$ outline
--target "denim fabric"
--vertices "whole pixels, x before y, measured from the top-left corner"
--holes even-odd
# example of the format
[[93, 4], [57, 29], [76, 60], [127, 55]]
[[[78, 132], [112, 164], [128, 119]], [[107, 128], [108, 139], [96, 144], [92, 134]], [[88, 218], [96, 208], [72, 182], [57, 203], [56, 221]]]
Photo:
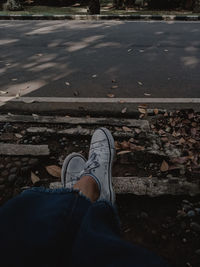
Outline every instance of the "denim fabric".
[[109, 203], [102, 201], [92, 203], [85, 197], [76, 191], [67, 189], [61, 189], [53, 190], [41, 188], [34, 188], [25, 191], [15, 198], [7, 202], [4, 206], [0, 208], [0, 263], [2, 267], [39, 267], [96, 266], [131, 266], [142, 267], [146, 266], [150, 267], [163, 266], [167, 266], [161, 259], [144, 249], [130, 244], [120, 239], [120, 226], [118, 217], [116, 211]]

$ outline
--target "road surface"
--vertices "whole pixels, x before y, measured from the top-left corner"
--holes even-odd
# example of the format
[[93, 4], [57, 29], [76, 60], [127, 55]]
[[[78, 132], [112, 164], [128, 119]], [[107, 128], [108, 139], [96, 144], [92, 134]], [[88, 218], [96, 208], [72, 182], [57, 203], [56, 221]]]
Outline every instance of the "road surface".
[[129, 98], [200, 98], [200, 22], [146, 22], [116, 21], [1, 21], [0, 28], [0, 96], [49, 97], [87, 97], [102, 98], [110, 96]]

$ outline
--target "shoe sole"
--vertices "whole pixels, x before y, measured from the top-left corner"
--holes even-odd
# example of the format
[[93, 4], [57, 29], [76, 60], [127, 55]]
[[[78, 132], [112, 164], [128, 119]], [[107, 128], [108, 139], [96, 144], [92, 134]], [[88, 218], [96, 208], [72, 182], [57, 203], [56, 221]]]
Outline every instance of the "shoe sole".
[[103, 131], [103, 132], [105, 135], [107, 139], [109, 146], [110, 157], [109, 160], [109, 178], [108, 176], [109, 184], [110, 200], [110, 201], [113, 205], [115, 202], [115, 193], [113, 189], [112, 182], [112, 166], [115, 154], [115, 147], [114, 140], [112, 135], [108, 129], [101, 127], [103, 128], [99, 128], [99, 130]]
[[61, 182], [64, 188], [66, 185], [66, 177], [67, 169], [69, 164], [72, 159], [78, 156], [79, 157], [81, 157], [86, 163], [86, 161], [85, 157], [78, 153], [73, 153], [69, 155], [68, 155], [65, 159], [62, 166], [61, 175]]

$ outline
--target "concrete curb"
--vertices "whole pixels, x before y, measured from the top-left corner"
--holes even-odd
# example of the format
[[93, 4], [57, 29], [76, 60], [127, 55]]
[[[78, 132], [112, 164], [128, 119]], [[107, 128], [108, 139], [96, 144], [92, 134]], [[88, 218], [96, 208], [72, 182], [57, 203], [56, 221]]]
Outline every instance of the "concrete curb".
[[101, 20], [130, 20], [155, 21], [200, 21], [200, 15], [0, 15], [0, 20], [92, 20], [96, 21]]
[[141, 106], [145, 108], [150, 115], [153, 109], [159, 109], [161, 113], [167, 110], [193, 109], [196, 111], [200, 111], [200, 98], [68, 98], [58, 97], [60, 98], [52, 97], [22, 97], [18, 98], [12, 97], [0, 97], [0, 112], [19, 112], [46, 114], [44, 113], [57, 114], [69, 114], [74, 116], [87, 115], [101, 115], [106, 116], [110, 115], [113, 116], [120, 115], [125, 116], [129, 115], [134, 116], [134, 115], [138, 116], [138, 107]]

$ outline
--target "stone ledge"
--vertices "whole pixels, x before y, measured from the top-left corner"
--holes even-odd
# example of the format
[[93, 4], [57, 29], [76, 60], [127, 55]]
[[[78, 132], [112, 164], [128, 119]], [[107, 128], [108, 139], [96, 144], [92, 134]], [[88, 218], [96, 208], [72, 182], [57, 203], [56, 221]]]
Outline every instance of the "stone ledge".
[[146, 21], [151, 20], [164, 21], [162, 20], [173, 21], [199, 21], [200, 19], [200, 15], [146, 15], [142, 14], [140, 15], [0, 15], [0, 20], [142, 20]]
[[[143, 195], [147, 195], [153, 197], [164, 195], [190, 195], [192, 196], [200, 194], [200, 183], [196, 182], [195, 183], [189, 182], [185, 179], [178, 178], [168, 179], [159, 179], [155, 177], [151, 178], [145, 177], [113, 177], [113, 185], [114, 189], [117, 194], [128, 194]], [[60, 182], [55, 182], [50, 184], [50, 188], [53, 189], [57, 188], [61, 188], [62, 186]]]

